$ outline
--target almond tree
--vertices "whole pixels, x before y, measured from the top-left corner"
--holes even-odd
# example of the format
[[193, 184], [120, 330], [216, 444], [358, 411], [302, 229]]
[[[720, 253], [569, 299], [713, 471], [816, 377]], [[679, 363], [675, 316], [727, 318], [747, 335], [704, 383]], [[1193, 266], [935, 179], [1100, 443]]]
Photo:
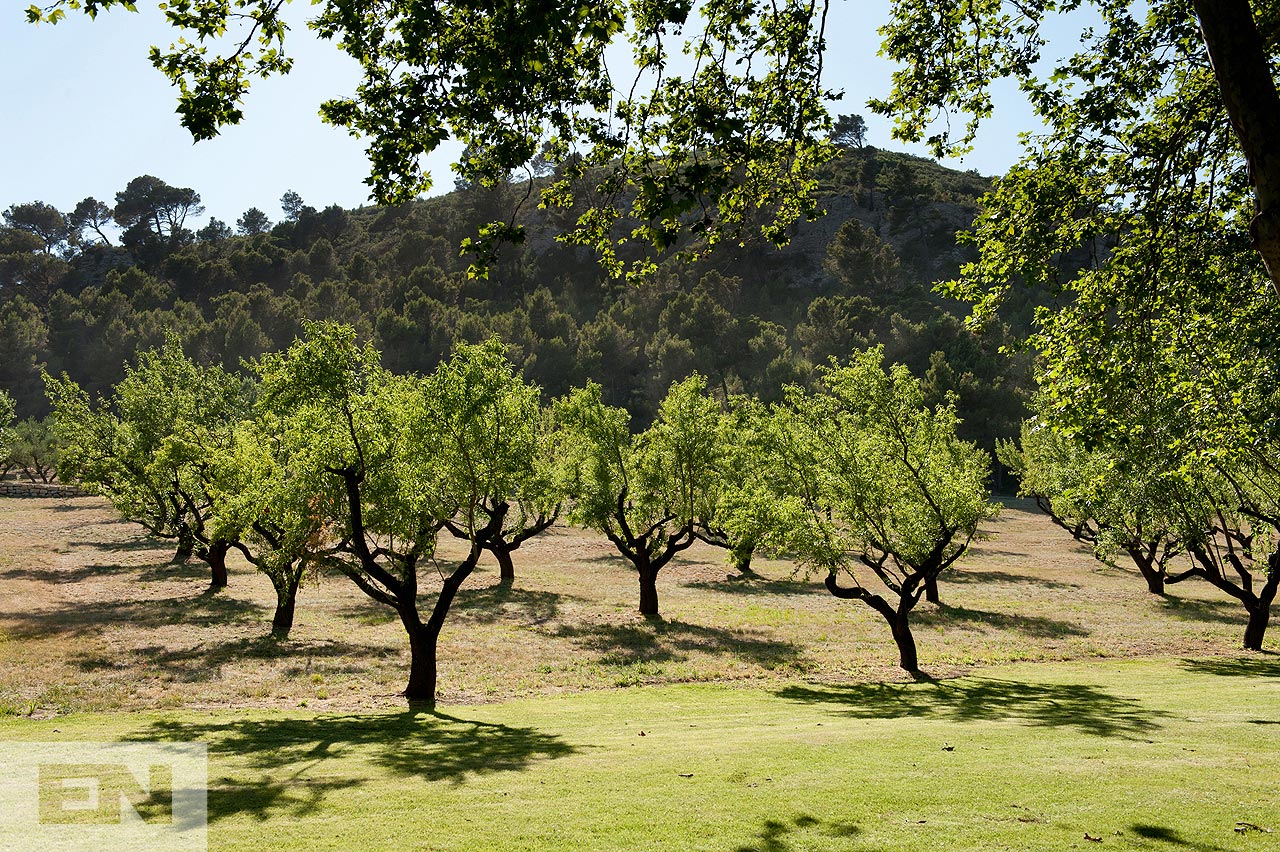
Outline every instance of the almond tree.
[[771, 481], [776, 493], [776, 520], [767, 544], [794, 554], [805, 565], [826, 573], [826, 588], [838, 598], [863, 601], [887, 621], [898, 648], [901, 668], [914, 673], [920, 665], [908, 617], [929, 584], [963, 555], [983, 522], [997, 514], [987, 495], [988, 457], [974, 445], [956, 438], [957, 419], [952, 403], [926, 408], [920, 384], [902, 365], [884, 368], [880, 347], [855, 354], [848, 365], [826, 368], [817, 392], [790, 386], [784, 404], [774, 408], [769, 427]]
[[270, 579], [277, 596], [270, 634], [277, 639], [287, 639], [293, 627], [298, 589], [326, 554], [332, 542], [331, 528], [341, 507], [323, 472], [310, 462], [306, 449], [282, 439], [283, 425], [280, 419], [265, 413], [237, 424], [218, 440], [205, 442], [199, 469], [214, 508], [209, 524], [214, 536], [231, 542], [250, 564]]
[[661, 404], [654, 426], [637, 436], [629, 430], [630, 415], [623, 409], [604, 405], [600, 386], [590, 383], [555, 403], [555, 412], [562, 431], [562, 443], [558, 450], [564, 487], [571, 499], [570, 522], [602, 532], [637, 571], [640, 589], [639, 612], [647, 616], [659, 615], [656, 581], [659, 571], [694, 541], [694, 524], [709, 499], [720, 460], [719, 436], [715, 427], [721, 406], [705, 394], [705, 379], [696, 375], [674, 385]]
[[[437, 640], [455, 596], [503, 525], [510, 500], [520, 501], [533, 477], [539, 417], [538, 390], [518, 379], [496, 339], [479, 346], [462, 346], [429, 377], [400, 377], [383, 370], [373, 347], [357, 345], [352, 327], [315, 323], [287, 352], [263, 357], [258, 365], [264, 409], [281, 417], [280, 442], [324, 484], [318, 503], [333, 513], [321, 562], [349, 577], [367, 596], [395, 610], [410, 642], [410, 672], [404, 695], [412, 701], [434, 702], [437, 694]], [[450, 565], [442, 564], [435, 552], [437, 534], [448, 521], [457, 525], [471, 543], [467, 555]], [[440, 580], [439, 590], [425, 622], [417, 604], [420, 581], [427, 566]]]
[[1057, 429], [1041, 418], [1024, 422], [1019, 443], [1004, 442], [997, 445], [997, 456], [1020, 480], [1019, 494], [1032, 497], [1054, 523], [1093, 549], [1099, 560], [1111, 565], [1114, 553], [1125, 552], [1140, 572], [1152, 594], [1164, 595], [1166, 585], [1186, 576], [1169, 572], [1170, 564], [1186, 549], [1175, 532], [1179, 524], [1170, 512], [1170, 502], [1177, 497], [1175, 484], [1161, 471], [1125, 463], [1100, 448], [1086, 449], [1080, 440]]
[[[545, 411], [538, 419], [534, 437], [535, 448], [531, 455], [532, 469], [520, 500], [511, 500], [495, 494], [487, 495], [482, 501], [481, 510], [491, 517], [497, 514], [502, 503], [507, 504], [502, 525], [484, 545], [484, 549], [490, 552], [499, 564], [500, 583], [511, 585], [516, 578], [512, 554], [526, 542], [550, 528], [560, 516], [563, 505], [563, 495], [555, 476], [553, 459], [555, 439], [550, 413]], [[470, 532], [460, 524], [460, 519], [449, 519], [444, 528], [457, 538], [469, 540]]]
[[227, 581], [225, 558], [232, 542], [211, 535], [206, 525], [213, 511], [209, 496], [193, 466], [189, 442], [191, 434], [231, 423], [248, 407], [244, 380], [216, 366], [204, 367], [185, 357], [178, 337], [170, 335], [162, 348], [142, 351], [108, 397], [95, 401], [70, 378], [45, 375], [46, 392], [53, 408], [53, 428], [59, 449], [58, 472], [62, 481], [77, 481], [110, 500], [121, 516], [142, 526], [151, 535], [177, 541], [175, 560], [182, 561], [194, 554], [211, 567], [211, 589], [223, 588]]

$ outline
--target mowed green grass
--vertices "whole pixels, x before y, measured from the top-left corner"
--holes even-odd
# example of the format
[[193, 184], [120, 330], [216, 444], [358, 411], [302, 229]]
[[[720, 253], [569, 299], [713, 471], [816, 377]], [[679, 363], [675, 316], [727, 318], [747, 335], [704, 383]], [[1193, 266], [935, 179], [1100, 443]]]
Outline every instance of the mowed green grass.
[[323, 714], [294, 711], [236, 711], [99, 714], [0, 721], [4, 740], [197, 740], [209, 743], [209, 848], [216, 850], [713, 850], [717, 852], [858, 850], [1123, 849], [1267, 850], [1280, 848], [1280, 661], [1260, 654], [1236, 660], [1137, 660], [1023, 664], [935, 682], [755, 687], [701, 684], [604, 690], [422, 711]]

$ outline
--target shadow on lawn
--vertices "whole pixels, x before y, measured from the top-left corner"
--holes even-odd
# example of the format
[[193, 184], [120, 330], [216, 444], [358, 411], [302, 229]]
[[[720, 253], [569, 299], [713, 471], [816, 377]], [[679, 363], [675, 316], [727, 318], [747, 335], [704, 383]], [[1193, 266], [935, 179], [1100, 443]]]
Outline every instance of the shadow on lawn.
[[609, 665], [629, 665], [652, 662], [666, 662], [684, 659], [691, 652], [736, 655], [766, 667], [776, 667], [796, 659], [801, 649], [792, 642], [771, 639], [740, 632], [675, 621], [655, 620], [642, 625], [613, 625], [561, 626], [553, 635], [570, 639], [581, 647], [600, 653], [599, 662]]
[[1141, 823], [1135, 823], [1129, 827], [1133, 833], [1144, 840], [1151, 841], [1166, 846], [1174, 846], [1194, 850], [1198, 852], [1217, 852], [1227, 848], [1193, 841], [1184, 838], [1178, 831], [1163, 826]]
[[1222, 676], [1255, 678], [1260, 677], [1280, 678], [1280, 655], [1273, 652], [1242, 652], [1247, 655], [1237, 658], [1183, 659], [1182, 667], [1194, 673]]
[[920, 609], [913, 613], [912, 620], [915, 625], [944, 627], [965, 624], [979, 624], [1002, 631], [1013, 631], [1037, 638], [1051, 638], [1071, 636], [1088, 636], [1091, 632], [1072, 622], [1042, 617], [988, 611], [948, 605], [944, 603], [935, 608]]
[[1021, 586], [1033, 586], [1048, 589], [1079, 589], [1083, 587], [1079, 584], [1002, 571], [979, 569], [949, 570], [940, 577], [939, 583], [942, 588], [952, 584], [983, 584], [1002, 583], [1015, 584]]
[[818, 594], [827, 595], [827, 591], [818, 581], [794, 579], [768, 579], [763, 577], [748, 575], [739, 575], [716, 581], [705, 581], [691, 582], [682, 584], [688, 588], [743, 595], [778, 595], [785, 596]]
[[[191, 683], [214, 681], [222, 677], [221, 667], [228, 663], [246, 660], [275, 660], [295, 663], [284, 672], [291, 677], [305, 677], [316, 660], [368, 660], [395, 654], [393, 650], [381, 646], [335, 641], [279, 641], [266, 635], [208, 644], [200, 643], [190, 648], [174, 649], [163, 646], [145, 646], [132, 649], [129, 653], [137, 657], [138, 664], [166, 673], [176, 682]], [[70, 662], [84, 672], [111, 670], [132, 665], [124, 658], [98, 653], [73, 656]], [[365, 670], [362, 665], [336, 666], [327, 662], [323, 669], [326, 675]]]
[[1159, 729], [1167, 713], [1147, 708], [1134, 699], [1113, 695], [1093, 686], [1082, 684], [1041, 684], [983, 678], [964, 678], [955, 680], [845, 685], [791, 686], [777, 691], [781, 698], [808, 703], [823, 703], [841, 706], [846, 714], [861, 719], [938, 718], [953, 721], [984, 721], [1019, 720], [1034, 726], [1075, 729], [1079, 732], [1101, 737], [1139, 739]]
[[1240, 604], [1236, 601], [1187, 599], [1165, 595], [1160, 602], [1165, 613], [1184, 620], [1196, 622], [1213, 622], [1243, 625], [1247, 619], [1247, 615]]
[[107, 628], [122, 626], [147, 629], [178, 624], [200, 627], [264, 620], [266, 608], [253, 602], [236, 598], [224, 593], [205, 592], [178, 597], [120, 601], [76, 602], [63, 608], [14, 612], [7, 615], [9, 633], [18, 638], [35, 638], [66, 633], [80, 635], [100, 633]]
[[770, 819], [765, 820], [756, 838], [751, 843], [735, 847], [733, 852], [799, 852], [813, 848], [816, 837], [856, 838], [863, 832], [855, 824], [839, 822], [824, 825], [820, 820], [808, 815], [800, 814], [789, 821]]
[[527, 625], [540, 625], [552, 620], [558, 615], [561, 602], [567, 600], [583, 600], [575, 596], [537, 590], [522, 589], [509, 583], [497, 583], [493, 585], [461, 589], [453, 608], [468, 621], [487, 624], [503, 620], [515, 620]]
[[206, 742], [212, 766], [244, 765], [244, 773], [211, 779], [208, 797], [209, 822], [246, 814], [260, 820], [282, 815], [296, 817], [316, 812], [328, 795], [362, 785], [370, 773], [365, 761], [400, 779], [461, 784], [475, 775], [525, 770], [536, 762], [568, 756], [581, 750], [558, 737], [530, 728], [467, 720], [436, 712], [412, 710], [397, 714], [357, 714], [300, 719], [274, 718], [202, 722], [157, 721], [139, 734], [142, 739]]

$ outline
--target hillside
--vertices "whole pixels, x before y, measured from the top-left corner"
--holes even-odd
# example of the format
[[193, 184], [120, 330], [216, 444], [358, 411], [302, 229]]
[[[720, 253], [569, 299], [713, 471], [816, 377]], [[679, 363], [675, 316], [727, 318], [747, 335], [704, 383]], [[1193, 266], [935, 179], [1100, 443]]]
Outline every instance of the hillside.
[[[590, 378], [602, 384], [610, 403], [628, 405], [643, 424], [671, 382], [697, 369], [724, 393], [753, 393], [773, 400], [784, 383], [810, 381], [815, 366], [877, 341], [927, 380], [933, 398], [958, 393], [968, 436], [987, 446], [1015, 430], [1028, 371], [996, 350], [1025, 329], [994, 328], [977, 338], [962, 327], [966, 305], [948, 304], [930, 292], [930, 283], [955, 274], [968, 255], [954, 237], [971, 223], [987, 179], [945, 169], [932, 161], [868, 148], [850, 148], [822, 174], [824, 218], [797, 227], [789, 247], [722, 247], [692, 266], [665, 261], [650, 281], [640, 287], [606, 279], [588, 251], [559, 243], [553, 237], [568, 212], [536, 210], [522, 184], [487, 190], [471, 188], [397, 207], [315, 210], [287, 193], [283, 221], [273, 225], [261, 211], [246, 211], [236, 233], [216, 219], [194, 234], [182, 226], [196, 192], [140, 177], [94, 215], [85, 201], [72, 214], [44, 211], [55, 227], [8, 215], [0, 234], [0, 348], [9, 355], [0, 366], [0, 384], [17, 398], [20, 417], [45, 413], [39, 367], [68, 374], [93, 392], [116, 382], [135, 351], [160, 344], [167, 329], [178, 333], [198, 359], [232, 365], [288, 344], [308, 318], [349, 321], [384, 352], [387, 366], [398, 371], [427, 371], [457, 342], [499, 334], [526, 375], [553, 397]], [[504, 247], [486, 280], [469, 279], [458, 245], [484, 222], [508, 218], [516, 208], [530, 235], [522, 245]], [[114, 239], [100, 227], [113, 214], [125, 231]]]

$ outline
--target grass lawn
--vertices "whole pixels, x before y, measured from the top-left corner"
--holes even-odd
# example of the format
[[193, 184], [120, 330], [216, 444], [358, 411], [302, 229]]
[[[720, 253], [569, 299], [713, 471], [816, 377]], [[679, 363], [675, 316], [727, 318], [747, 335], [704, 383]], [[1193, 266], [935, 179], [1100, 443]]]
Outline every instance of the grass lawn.
[[320, 714], [292, 711], [81, 714], [46, 720], [0, 721], [0, 739], [166, 739], [207, 741], [210, 755], [209, 848], [271, 850], [755, 850], [1124, 849], [1280, 849], [1280, 660], [1258, 656], [1244, 660], [1150, 660], [1020, 665], [933, 683], [800, 685], [769, 688], [700, 684], [607, 690], [450, 708], [437, 714], [406, 712]]
[[968, 560], [941, 582], [944, 606], [921, 605], [913, 620], [927, 682], [913, 682], [897, 669], [889, 631], [867, 607], [835, 599], [784, 562], [761, 561], [756, 579], [730, 578], [720, 551], [695, 547], [659, 575], [662, 621], [636, 617], [636, 578], [605, 541], [563, 528], [516, 553], [516, 587], [501, 587], [490, 564], [464, 586], [441, 640], [441, 703], [437, 713], [412, 710], [397, 696], [408, 670], [404, 636], [395, 621], [341, 578], [318, 578], [302, 591], [294, 636], [282, 644], [267, 639], [272, 593], [268, 580], [236, 562], [228, 590], [210, 596], [201, 565], [169, 565], [166, 546], [140, 537], [96, 499], [0, 501], [0, 741], [167, 740], [207, 742], [210, 757], [209, 848], [235, 850], [716, 850], [720, 852], [822, 852], [826, 850], [1073, 849], [1280, 850], [1280, 626], [1274, 626], [1263, 653], [1242, 653], [1243, 611], [1205, 584], [1183, 584], [1157, 599], [1134, 572], [1101, 565], [1025, 503], [1012, 503]]

